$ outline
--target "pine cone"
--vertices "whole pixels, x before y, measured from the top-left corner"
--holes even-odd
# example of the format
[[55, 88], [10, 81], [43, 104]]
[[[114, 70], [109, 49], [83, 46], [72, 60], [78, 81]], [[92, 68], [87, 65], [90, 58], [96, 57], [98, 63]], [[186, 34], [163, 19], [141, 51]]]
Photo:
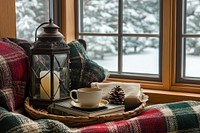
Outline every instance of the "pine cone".
[[125, 98], [125, 94], [123, 90], [120, 86], [117, 86], [113, 88], [109, 94], [109, 102], [113, 104], [123, 104]]

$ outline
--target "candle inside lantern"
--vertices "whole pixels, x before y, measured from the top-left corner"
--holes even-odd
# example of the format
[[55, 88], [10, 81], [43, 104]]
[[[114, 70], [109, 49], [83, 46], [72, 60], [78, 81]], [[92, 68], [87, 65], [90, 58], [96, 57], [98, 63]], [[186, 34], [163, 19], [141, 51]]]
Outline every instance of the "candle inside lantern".
[[[50, 83], [51, 84], [50, 72], [48, 71], [41, 71], [40, 74], [41, 81], [40, 90], [40, 98], [43, 99], [50, 99], [51, 95], [51, 90], [50, 85], [51, 87]], [[60, 97], [60, 88], [58, 88], [59, 86], [59, 81], [60, 73], [56, 71], [54, 71], [54, 96], [55, 94], [54, 99], [59, 99]]]

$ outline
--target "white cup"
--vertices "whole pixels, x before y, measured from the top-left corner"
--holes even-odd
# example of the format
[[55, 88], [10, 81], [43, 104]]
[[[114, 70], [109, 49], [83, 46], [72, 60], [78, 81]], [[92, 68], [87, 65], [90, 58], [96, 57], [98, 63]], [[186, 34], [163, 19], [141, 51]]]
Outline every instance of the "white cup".
[[[97, 88], [79, 88], [78, 90], [74, 90], [70, 91], [70, 96], [73, 101], [78, 103], [82, 106], [99, 106], [97, 105], [101, 102], [102, 98], [102, 90]], [[74, 98], [72, 94], [75, 93], [77, 97], [77, 99]]]

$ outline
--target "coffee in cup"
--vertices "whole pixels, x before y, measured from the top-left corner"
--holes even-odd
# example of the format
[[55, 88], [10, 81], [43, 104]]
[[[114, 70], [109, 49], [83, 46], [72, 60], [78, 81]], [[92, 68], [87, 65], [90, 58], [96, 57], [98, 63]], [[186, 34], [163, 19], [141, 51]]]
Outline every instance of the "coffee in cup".
[[[94, 106], [98, 106], [102, 99], [102, 90], [98, 88], [78, 88], [80, 89], [70, 91], [70, 96], [73, 101], [78, 103], [82, 106], [89, 106], [93, 107]], [[73, 93], [75, 93], [77, 97], [78, 98], [75, 98], [73, 97]]]

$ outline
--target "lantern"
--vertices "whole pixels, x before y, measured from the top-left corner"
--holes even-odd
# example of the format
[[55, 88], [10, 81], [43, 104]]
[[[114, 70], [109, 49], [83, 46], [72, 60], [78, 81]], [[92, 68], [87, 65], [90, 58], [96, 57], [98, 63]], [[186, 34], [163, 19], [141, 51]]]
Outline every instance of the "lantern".
[[[53, 23], [52, 19], [50, 19], [49, 22], [42, 23], [36, 30], [35, 33], [35, 37], [39, 40], [35, 39], [35, 41], [33, 46], [31, 49], [31, 89], [30, 95], [31, 99], [30, 100], [33, 106], [44, 108], [45, 108], [52, 103], [58, 101], [63, 100], [68, 98], [69, 94], [70, 83], [69, 68], [69, 46], [65, 43], [63, 35], [58, 31], [59, 27]], [[42, 25], [43, 27], [43, 32], [39, 35], [37, 37], [37, 31]]]

